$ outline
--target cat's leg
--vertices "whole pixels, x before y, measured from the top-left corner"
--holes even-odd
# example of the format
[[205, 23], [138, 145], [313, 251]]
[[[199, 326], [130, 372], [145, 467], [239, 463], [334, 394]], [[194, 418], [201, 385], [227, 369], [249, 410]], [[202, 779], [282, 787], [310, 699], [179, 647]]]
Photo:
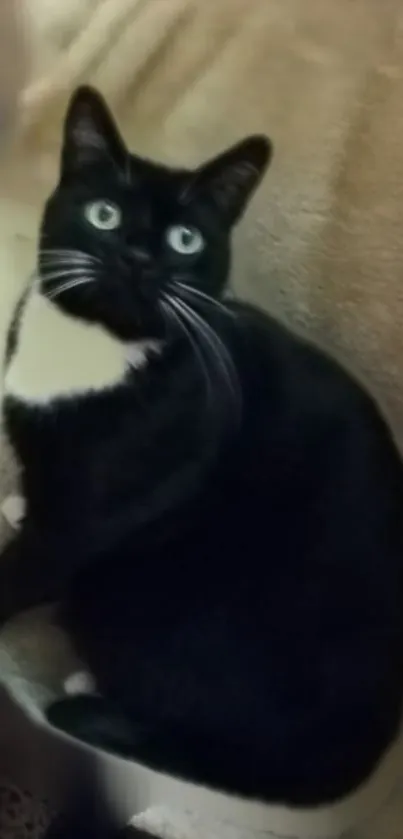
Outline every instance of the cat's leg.
[[92, 745], [121, 753], [133, 746], [135, 737], [134, 728], [124, 717], [115, 710], [112, 704], [96, 693], [96, 684], [94, 679], [88, 671], [83, 670], [71, 673], [65, 680], [63, 685], [66, 697], [56, 701], [48, 708], [46, 714], [49, 722], [56, 727], [63, 730], [71, 735]]
[[81, 694], [58, 700], [51, 704], [46, 711], [46, 715], [50, 724], [76, 738], [89, 744], [123, 756], [131, 757], [138, 746], [148, 734], [148, 728], [141, 725], [134, 724], [114, 707], [113, 703], [98, 695]]
[[43, 540], [26, 519], [21, 529], [6, 547], [0, 556], [0, 625], [22, 611], [58, 599], [80, 563], [81, 558], [78, 552], [63, 550], [59, 540]]
[[6, 546], [0, 556], [0, 623], [3, 623], [16, 614], [42, 601], [38, 587], [37, 581], [32, 579], [36, 563], [35, 551], [29, 549], [24, 527]]
[[14, 530], [18, 531], [25, 517], [25, 500], [22, 495], [12, 494], [7, 496], [1, 507], [1, 512], [9, 524]]
[[92, 675], [87, 671], [81, 670], [83, 671], [76, 671], [71, 674], [65, 679], [63, 687], [65, 692], [68, 696], [72, 696], [92, 694], [96, 694], [96, 682]]

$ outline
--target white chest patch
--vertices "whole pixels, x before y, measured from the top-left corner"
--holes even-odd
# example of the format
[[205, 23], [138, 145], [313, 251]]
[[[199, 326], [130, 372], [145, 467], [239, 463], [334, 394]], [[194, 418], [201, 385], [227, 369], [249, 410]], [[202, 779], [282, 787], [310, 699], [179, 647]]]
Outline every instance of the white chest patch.
[[70, 316], [33, 288], [26, 302], [20, 320], [16, 350], [6, 371], [4, 386], [6, 394], [12, 395], [26, 402], [45, 405], [61, 397], [72, 397], [92, 391], [101, 391], [115, 387], [122, 382], [130, 366], [138, 368], [147, 363], [147, 349], [154, 345], [152, 341], [133, 344], [125, 344], [112, 336], [100, 326], [89, 324]]

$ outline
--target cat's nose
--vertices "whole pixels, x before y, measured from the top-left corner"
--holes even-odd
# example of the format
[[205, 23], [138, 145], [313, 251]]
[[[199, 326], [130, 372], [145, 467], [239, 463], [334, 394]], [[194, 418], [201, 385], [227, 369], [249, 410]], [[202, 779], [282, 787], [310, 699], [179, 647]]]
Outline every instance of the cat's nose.
[[138, 262], [144, 265], [150, 265], [153, 260], [152, 254], [146, 249], [138, 246], [130, 247], [130, 254], [133, 259]]

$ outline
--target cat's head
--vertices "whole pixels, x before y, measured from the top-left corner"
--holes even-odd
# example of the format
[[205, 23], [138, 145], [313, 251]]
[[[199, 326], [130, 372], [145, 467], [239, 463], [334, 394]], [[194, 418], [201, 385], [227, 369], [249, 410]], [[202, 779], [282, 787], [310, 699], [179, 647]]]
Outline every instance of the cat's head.
[[81, 318], [100, 323], [124, 340], [161, 337], [172, 297], [176, 300], [176, 316], [181, 316], [178, 306], [191, 306], [205, 294], [220, 297], [228, 277], [231, 233], [264, 173], [270, 157], [270, 143], [265, 137], [253, 136], [192, 171], [168, 168], [141, 158], [129, 152], [102, 97], [91, 88], [81, 87], [72, 97], [65, 120], [60, 181], [46, 205], [41, 232], [39, 267], [42, 291], [58, 305]]

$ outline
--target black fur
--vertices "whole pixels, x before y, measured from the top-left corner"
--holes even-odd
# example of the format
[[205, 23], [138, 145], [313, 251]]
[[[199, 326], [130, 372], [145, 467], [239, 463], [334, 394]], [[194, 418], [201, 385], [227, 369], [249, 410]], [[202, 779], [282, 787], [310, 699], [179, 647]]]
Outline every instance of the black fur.
[[[129, 156], [100, 99], [85, 89], [75, 97], [67, 119], [61, 181], [45, 212], [42, 235], [47, 247], [74, 247], [102, 258], [98, 285], [70, 290], [55, 301], [77, 317], [99, 320], [121, 338], [164, 337], [164, 348], [140, 371], [133, 371], [115, 391], [58, 402], [42, 411], [6, 398], [5, 415], [9, 433], [22, 465], [28, 512], [24, 528], [0, 566], [3, 616], [46, 597], [62, 594], [60, 619], [97, 682], [102, 698], [68, 699], [48, 711], [56, 724], [83, 737], [187, 778], [256, 798], [306, 805], [336, 799], [357, 786], [371, 772], [398, 731], [402, 702], [403, 581], [402, 464], [388, 429], [372, 399], [336, 363], [256, 309], [240, 303], [217, 305], [189, 292], [186, 300], [215, 332], [209, 347], [189, 321], [191, 340], [171, 322], [168, 328], [157, 305], [164, 288], [179, 274], [196, 289], [221, 302], [228, 275], [231, 231], [267, 163], [267, 144], [256, 137], [195, 172], [175, 172]], [[123, 207], [124, 230], [109, 237], [89, 230], [82, 219], [82, 201], [98, 195]], [[181, 260], [162, 245], [166, 227], [179, 222], [198, 227], [207, 241], [203, 253]], [[123, 177], [130, 164], [131, 186]]]

